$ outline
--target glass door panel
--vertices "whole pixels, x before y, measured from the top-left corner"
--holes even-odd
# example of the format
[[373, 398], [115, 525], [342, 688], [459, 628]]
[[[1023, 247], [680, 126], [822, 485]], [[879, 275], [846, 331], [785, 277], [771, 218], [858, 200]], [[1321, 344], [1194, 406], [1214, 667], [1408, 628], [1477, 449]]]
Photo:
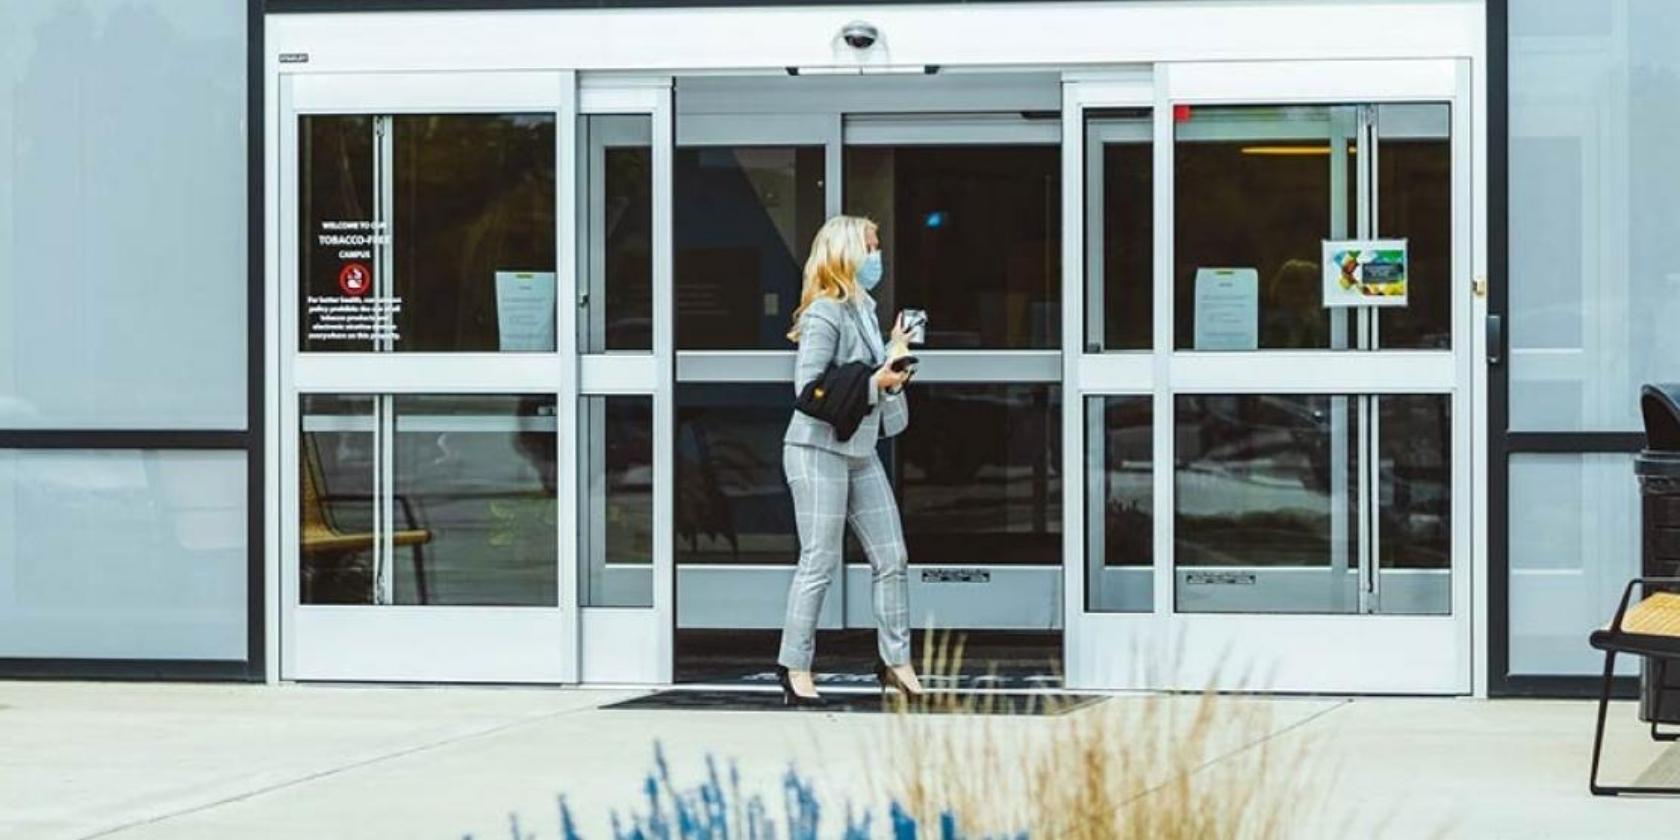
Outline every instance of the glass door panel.
[[553, 396], [309, 395], [304, 395], [301, 439], [299, 543], [303, 604], [517, 606], [557, 605], [557, 440]]
[[554, 682], [576, 679], [575, 570], [560, 563], [577, 531], [576, 488], [575, 354], [570, 342], [572, 271], [560, 258], [562, 194], [569, 172], [574, 76], [555, 72], [479, 74], [471, 87], [452, 74], [282, 75], [280, 227], [291, 247], [281, 248], [281, 391], [282, 677], [287, 679]]
[[679, 147], [675, 160], [675, 280], [678, 350], [788, 350], [785, 334], [799, 299], [804, 258], [812, 238], [825, 219], [825, 152], [822, 146], [738, 146]]
[[[1350, 312], [1323, 308], [1318, 267], [1322, 240], [1347, 238], [1355, 231], [1359, 192], [1357, 165], [1360, 109], [1356, 106], [1234, 107], [1181, 107], [1176, 122], [1174, 189], [1174, 280], [1175, 348], [1181, 350], [1348, 349]], [[1253, 304], [1233, 311], [1214, 303], [1225, 274]]]
[[[1175, 301], [1179, 350], [1351, 349], [1377, 353], [1391, 347], [1450, 348], [1451, 188], [1448, 105], [1354, 105], [1181, 107], [1175, 113]], [[1326, 614], [1372, 613], [1443, 614], [1451, 612], [1451, 400], [1430, 394], [1360, 395], [1266, 394], [1267, 365], [1258, 362], [1249, 368], [1256, 393], [1175, 395], [1176, 610], [1183, 612]], [[1408, 286], [1422, 290], [1388, 321], [1397, 331], [1391, 344], [1378, 333], [1380, 308], [1332, 308], [1325, 303], [1323, 272], [1317, 258], [1322, 240], [1384, 236], [1411, 242], [1415, 225], [1421, 262], [1407, 273]], [[1215, 293], [1218, 273], [1236, 274], [1242, 281]], [[1234, 307], [1232, 288], [1251, 303]], [[1391, 144], [1399, 148], [1386, 168]]]
[[553, 308], [556, 255], [555, 123], [553, 114], [434, 114], [426, 115], [307, 115], [299, 118], [301, 202], [305, 235], [300, 238], [299, 350], [306, 352], [551, 352], [555, 349]]
[[1086, 505], [1084, 611], [1151, 613], [1154, 601], [1154, 483], [1152, 401], [1149, 395], [1113, 395], [1087, 398], [1085, 423]]
[[1060, 227], [1059, 150], [1053, 145], [848, 145], [845, 154], [845, 205], [848, 212], [877, 221], [887, 268], [877, 298], [886, 314], [908, 307], [929, 311], [928, 346], [939, 349], [1047, 349], [1060, 344]]
[[1376, 345], [1385, 349], [1444, 350], [1452, 347], [1452, 228], [1454, 213], [1452, 168], [1451, 107], [1441, 103], [1412, 104], [1386, 104], [1375, 106], [1375, 131], [1379, 145], [1374, 183], [1376, 189], [1373, 228], [1378, 237], [1407, 239], [1411, 281], [1407, 307], [1379, 311]]
[[583, 245], [579, 269], [582, 290], [578, 336], [580, 353], [653, 351], [653, 207], [654, 173], [653, 116], [644, 114], [586, 114], [579, 119], [579, 150], [583, 189], [580, 194], [578, 242]]
[[[1083, 255], [1082, 343], [1064, 343], [1084, 409], [1062, 439], [1081, 442], [1083, 547], [1067, 552], [1070, 683], [1090, 686], [1459, 693], [1470, 689], [1469, 362], [1468, 239], [1468, 68], [1458, 61], [1402, 68], [1376, 61], [1157, 66], [1156, 89], [1125, 73], [1083, 75], [1068, 85], [1063, 122], [1083, 129], [1063, 168], [1064, 184], [1083, 183], [1079, 236], [1065, 247]], [[1409, 294], [1405, 306], [1386, 309], [1326, 307], [1322, 255], [1325, 240], [1380, 238], [1407, 241]], [[1153, 298], [1125, 278], [1148, 268]], [[1165, 99], [1171, 110], [1149, 112], [1140, 106]], [[1348, 90], [1369, 91], [1369, 100], [1346, 99]], [[1152, 230], [1138, 216], [1148, 206]]]
[[1086, 321], [1084, 352], [1151, 350], [1153, 337], [1154, 165], [1151, 108], [1106, 108], [1085, 111], [1085, 297]]
[[1361, 562], [1358, 523], [1361, 496], [1358, 413], [1349, 398], [1306, 395], [1183, 395], [1176, 397], [1175, 560], [1178, 569], [1175, 609], [1181, 612], [1294, 613], [1359, 613], [1359, 585]]

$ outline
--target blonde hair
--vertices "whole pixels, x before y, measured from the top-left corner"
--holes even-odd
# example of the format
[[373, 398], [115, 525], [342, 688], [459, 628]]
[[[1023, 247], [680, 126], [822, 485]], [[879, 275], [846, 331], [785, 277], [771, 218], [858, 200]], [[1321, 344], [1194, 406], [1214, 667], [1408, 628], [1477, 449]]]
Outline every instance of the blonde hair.
[[787, 334], [788, 340], [798, 342], [800, 319], [808, 308], [819, 299], [828, 298], [844, 302], [858, 293], [856, 275], [867, 254], [867, 234], [877, 229], [876, 223], [866, 218], [838, 215], [829, 219], [815, 235], [804, 269], [800, 303], [792, 315], [792, 326]]

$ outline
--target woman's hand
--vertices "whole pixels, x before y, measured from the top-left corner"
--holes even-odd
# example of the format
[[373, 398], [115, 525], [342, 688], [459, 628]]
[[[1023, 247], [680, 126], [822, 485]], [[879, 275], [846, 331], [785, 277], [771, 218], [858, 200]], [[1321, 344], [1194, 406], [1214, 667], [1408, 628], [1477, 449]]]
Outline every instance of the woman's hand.
[[907, 369], [901, 372], [892, 370], [890, 362], [881, 366], [874, 375], [874, 381], [880, 390], [886, 392], [892, 392], [903, 387], [910, 377], [910, 371]]
[[903, 314], [901, 311], [896, 317], [890, 332], [889, 343], [896, 343], [907, 346], [909, 342], [909, 337], [903, 321]]

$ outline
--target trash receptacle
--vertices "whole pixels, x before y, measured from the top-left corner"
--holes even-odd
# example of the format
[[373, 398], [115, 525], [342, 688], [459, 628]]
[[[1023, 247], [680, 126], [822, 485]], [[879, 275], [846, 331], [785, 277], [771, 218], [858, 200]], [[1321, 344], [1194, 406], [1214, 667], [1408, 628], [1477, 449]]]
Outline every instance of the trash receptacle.
[[[1642, 530], [1642, 575], [1648, 577], [1680, 577], [1680, 385], [1645, 385], [1641, 395], [1641, 407], [1647, 439], [1645, 448], [1635, 459], [1635, 471], [1641, 488]], [[1644, 658], [1641, 673], [1640, 719], [1649, 722], [1680, 723], [1680, 668], [1667, 667], [1659, 686], [1651, 660]], [[1680, 590], [1676, 587], [1653, 587], [1652, 591], [1663, 589]]]

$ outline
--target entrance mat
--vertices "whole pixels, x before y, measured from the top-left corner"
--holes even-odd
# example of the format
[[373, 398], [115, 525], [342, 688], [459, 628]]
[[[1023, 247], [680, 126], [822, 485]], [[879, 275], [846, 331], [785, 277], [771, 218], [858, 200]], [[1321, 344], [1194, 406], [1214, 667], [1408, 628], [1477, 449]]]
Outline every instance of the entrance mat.
[[[785, 705], [780, 691], [705, 689], [670, 689], [603, 706], [604, 709], [643, 709], [737, 711], [780, 711], [822, 713], [878, 713], [897, 710], [900, 701], [895, 693], [883, 698], [879, 693], [831, 692], [824, 694], [826, 705], [820, 708], [804, 708]], [[951, 692], [940, 691], [929, 694], [924, 700], [910, 701], [909, 712], [921, 714], [982, 714], [1032, 716], [1056, 715], [1092, 705], [1106, 698], [1100, 695], [1056, 693], [1051, 694]]]

